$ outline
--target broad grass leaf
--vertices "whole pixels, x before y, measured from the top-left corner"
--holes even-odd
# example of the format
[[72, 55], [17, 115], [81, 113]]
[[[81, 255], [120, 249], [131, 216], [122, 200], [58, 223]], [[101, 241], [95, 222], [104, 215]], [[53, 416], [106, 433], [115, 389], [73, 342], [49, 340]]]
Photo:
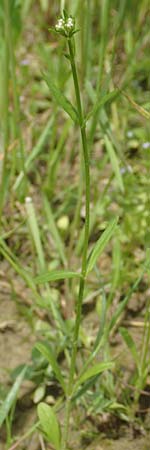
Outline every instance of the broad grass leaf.
[[66, 97], [56, 85], [51, 81], [50, 77], [45, 74], [44, 73], [43, 77], [47, 84], [49, 88], [53, 98], [55, 99], [57, 105], [58, 105], [63, 108], [63, 109], [71, 118], [75, 123], [79, 123], [78, 114], [76, 110], [69, 100]]
[[112, 167], [112, 169], [115, 175], [118, 185], [119, 186], [121, 191], [124, 192], [124, 186], [122, 176], [120, 171], [119, 162], [114, 149], [112, 143], [106, 134], [105, 134], [104, 138], [106, 149], [108, 153]]
[[61, 439], [60, 428], [59, 423], [52, 407], [48, 405], [43, 402], [40, 402], [37, 408], [38, 415], [42, 429], [48, 441], [53, 445], [56, 450], [60, 450], [60, 443]]
[[15, 400], [19, 389], [25, 376], [26, 370], [27, 370], [26, 366], [25, 366], [20, 373], [16, 379], [16, 380], [13, 385], [6, 398], [2, 404], [0, 408], [0, 428], [6, 419]]
[[139, 366], [139, 357], [135, 343], [132, 337], [126, 328], [122, 327], [120, 327], [119, 330], [123, 339], [125, 342], [131, 353], [134, 360], [138, 369]]
[[38, 350], [45, 358], [49, 363], [51, 366], [54, 372], [57, 379], [65, 392], [66, 388], [63, 376], [62, 375], [61, 371], [54, 354], [50, 347], [45, 343], [40, 342], [35, 345], [35, 346]]
[[85, 371], [80, 377], [80, 374], [75, 387], [77, 388], [78, 387], [83, 383], [87, 381], [89, 379], [105, 371], [106, 370], [112, 369], [114, 366], [115, 365], [111, 362], [108, 362], [104, 363], [98, 363], [93, 366]]
[[51, 271], [47, 271], [36, 277], [34, 280], [36, 284], [41, 284], [47, 282], [55, 281], [60, 280], [74, 278], [81, 278], [81, 274], [76, 272], [73, 272], [65, 270], [53, 270]]
[[111, 238], [116, 228], [118, 220], [118, 216], [117, 218], [113, 219], [108, 226], [99, 239], [96, 243], [94, 248], [89, 258], [88, 264], [87, 267], [87, 274], [92, 270], [96, 263], [98, 258], [99, 258], [107, 244]]

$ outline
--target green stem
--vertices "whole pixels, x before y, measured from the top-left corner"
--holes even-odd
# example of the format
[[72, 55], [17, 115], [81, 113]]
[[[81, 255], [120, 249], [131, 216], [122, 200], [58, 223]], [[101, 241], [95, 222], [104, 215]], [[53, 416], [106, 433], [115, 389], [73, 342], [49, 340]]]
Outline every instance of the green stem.
[[74, 56], [74, 50], [73, 46], [72, 39], [68, 39], [68, 43], [70, 59], [76, 97], [79, 121], [80, 130], [82, 143], [83, 154], [85, 173], [85, 205], [86, 209], [85, 222], [84, 241], [82, 261], [82, 269], [81, 271], [82, 277], [80, 281], [78, 298], [77, 303], [76, 318], [74, 332], [72, 347], [71, 361], [67, 392], [65, 416], [64, 432], [63, 433], [61, 450], [66, 450], [67, 446], [69, 426], [69, 422], [71, 407], [71, 398], [73, 389], [75, 369], [76, 360], [78, 343], [79, 331], [81, 321], [82, 305], [84, 292], [86, 272], [87, 266], [87, 257], [89, 234], [89, 223], [90, 213], [89, 209], [90, 201], [90, 183], [89, 160], [88, 149], [87, 144], [86, 131], [84, 122], [84, 118], [82, 109], [80, 93], [75, 61]]
[[4, 94], [3, 100], [4, 122], [4, 153], [2, 169], [0, 188], [0, 226], [1, 224], [1, 220], [4, 200], [5, 190], [5, 184], [7, 165], [8, 150], [9, 138], [9, 46], [8, 42], [9, 30], [9, 15], [8, 17], [9, 0], [5, 0], [4, 3], [4, 35], [5, 39], [4, 62], [4, 80], [3, 84]]

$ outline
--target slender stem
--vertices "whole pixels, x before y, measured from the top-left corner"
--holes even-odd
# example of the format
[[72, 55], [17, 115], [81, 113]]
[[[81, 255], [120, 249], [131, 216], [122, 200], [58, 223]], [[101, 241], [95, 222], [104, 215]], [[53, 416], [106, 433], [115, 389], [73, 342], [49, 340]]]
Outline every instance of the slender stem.
[[84, 291], [86, 273], [87, 265], [87, 257], [89, 234], [89, 225], [90, 213], [89, 209], [90, 199], [90, 183], [89, 160], [88, 149], [87, 144], [86, 131], [84, 122], [84, 118], [82, 109], [80, 93], [78, 79], [76, 67], [74, 56], [74, 49], [72, 39], [68, 39], [68, 43], [70, 59], [75, 91], [78, 112], [79, 122], [82, 144], [83, 154], [85, 173], [85, 205], [86, 209], [85, 222], [84, 241], [82, 261], [82, 272], [81, 270], [82, 277], [80, 281], [78, 298], [77, 302], [76, 317], [74, 332], [72, 347], [71, 363], [70, 368], [69, 379], [68, 383], [66, 405], [64, 430], [62, 440], [62, 445], [61, 450], [66, 450], [67, 446], [69, 426], [69, 420], [71, 408], [71, 398], [73, 389], [75, 369], [78, 341], [79, 333], [79, 329], [81, 321], [82, 306]]
[[9, 5], [8, 7], [9, 0], [5, 0], [4, 3], [4, 28], [5, 44], [4, 65], [4, 81], [3, 85], [4, 93], [3, 101], [4, 121], [4, 152], [2, 170], [1, 176], [0, 191], [0, 226], [1, 224], [1, 219], [3, 207], [5, 191], [5, 184], [7, 165], [8, 148], [9, 140], [9, 46], [8, 42], [9, 30], [9, 22], [8, 11]]

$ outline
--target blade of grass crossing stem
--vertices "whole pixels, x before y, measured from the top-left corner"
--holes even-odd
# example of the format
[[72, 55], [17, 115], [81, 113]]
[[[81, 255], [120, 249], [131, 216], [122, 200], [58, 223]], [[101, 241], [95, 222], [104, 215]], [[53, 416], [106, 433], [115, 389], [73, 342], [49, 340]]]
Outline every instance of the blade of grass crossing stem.
[[115, 175], [117, 183], [121, 191], [124, 192], [124, 186], [122, 177], [119, 166], [119, 162], [114, 149], [112, 143], [109, 139], [107, 135], [105, 135], [104, 138], [106, 149], [108, 153], [112, 167], [112, 169]]
[[[42, 152], [44, 147], [48, 140], [51, 134], [53, 125], [55, 118], [53, 115], [48, 121], [36, 144], [30, 153], [26, 160], [25, 165], [25, 169], [26, 173], [31, 169], [33, 161], [37, 158], [38, 155]], [[24, 175], [23, 171], [22, 170], [16, 179], [16, 180], [14, 184], [13, 189], [16, 190], [19, 188], [21, 182], [22, 182]]]
[[62, 375], [61, 371], [54, 354], [53, 353], [50, 347], [44, 343], [39, 342], [39, 343], [35, 344], [37, 345], [35, 346], [44, 357], [48, 361], [52, 368], [54, 372], [57, 379], [62, 387], [65, 393], [66, 389], [66, 388], [63, 376]]
[[54, 239], [54, 243], [56, 247], [59, 254], [60, 258], [62, 262], [65, 267], [67, 266], [67, 260], [66, 258], [64, 245], [58, 230], [56, 225], [53, 213], [49, 202], [46, 196], [44, 196], [43, 199], [44, 203], [44, 207], [48, 225], [49, 226], [49, 230], [52, 235], [53, 239]]
[[22, 383], [25, 376], [26, 370], [27, 370], [25, 366], [17, 378], [11, 389], [8, 394], [6, 398], [3, 402], [0, 408], [0, 428], [6, 419], [15, 400], [19, 389]]
[[92, 251], [88, 261], [87, 268], [87, 274], [93, 269], [96, 263], [98, 258], [99, 258], [103, 251], [106, 246], [114, 233], [117, 225], [118, 220], [118, 216], [117, 218], [113, 219], [108, 226], [100, 238], [96, 243], [93, 250]]
[[33, 241], [37, 252], [40, 268], [43, 271], [45, 268], [45, 261], [44, 254], [41, 242], [39, 227], [37, 221], [34, 207], [32, 199], [29, 197], [27, 197], [26, 200], [26, 206], [27, 218]]

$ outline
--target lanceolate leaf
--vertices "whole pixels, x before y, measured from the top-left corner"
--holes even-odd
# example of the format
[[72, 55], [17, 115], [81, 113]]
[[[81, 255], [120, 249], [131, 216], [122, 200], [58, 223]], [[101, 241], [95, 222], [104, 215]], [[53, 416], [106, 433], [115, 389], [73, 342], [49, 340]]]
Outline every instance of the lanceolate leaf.
[[53, 408], [46, 404], [42, 402], [38, 405], [37, 411], [38, 409], [38, 415], [42, 429], [48, 441], [53, 445], [56, 450], [60, 450], [60, 442], [61, 438], [60, 433], [60, 429], [58, 421], [55, 413], [54, 412]]
[[53, 271], [47, 271], [36, 277], [34, 281], [35, 281], [36, 284], [40, 284], [48, 282], [60, 280], [72, 278], [81, 278], [81, 274], [79, 273], [69, 271], [65, 270], [55, 270]]
[[13, 404], [16, 399], [17, 394], [21, 384], [24, 378], [27, 369], [25, 366], [23, 369], [16, 379], [16, 380], [8, 394], [6, 398], [2, 404], [0, 408], [0, 428], [7, 417]]
[[100, 238], [97, 242], [89, 258], [87, 269], [87, 274], [91, 271], [96, 263], [98, 258], [99, 258], [107, 244], [111, 238], [116, 228], [118, 220], [118, 216], [117, 218], [113, 219], [105, 230]]
[[75, 387], [77, 388], [83, 383], [89, 379], [101, 373], [106, 370], [113, 369], [111, 368], [115, 365], [111, 362], [108, 362], [104, 363], [98, 363], [93, 366], [90, 368], [86, 370], [86, 372], [81, 375], [78, 379]]
[[58, 105], [63, 108], [63, 109], [71, 118], [75, 123], [77, 123], [79, 122], [78, 118], [78, 114], [76, 110], [69, 100], [66, 97], [61, 91], [51, 80], [46, 74], [43, 75], [44, 79], [46, 82], [50, 90], [52, 96], [55, 100], [57, 104]]
[[39, 351], [44, 356], [51, 366], [54, 372], [56, 377], [65, 392], [65, 384], [63, 376], [62, 376], [60, 368], [54, 355], [53, 352], [49, 346], [44, 343], [40, 342], [36, 344], [36, 347]]

